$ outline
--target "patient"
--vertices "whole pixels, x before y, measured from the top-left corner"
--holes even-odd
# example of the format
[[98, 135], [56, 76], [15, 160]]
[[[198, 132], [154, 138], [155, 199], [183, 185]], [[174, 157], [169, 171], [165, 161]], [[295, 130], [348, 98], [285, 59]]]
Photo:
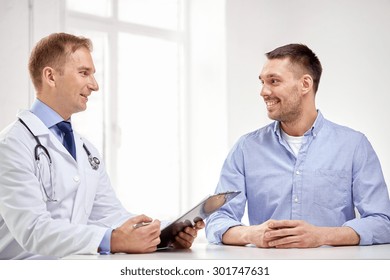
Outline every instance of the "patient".
[[[388, 190], [381, 169], [380, 163], [370, 143], [363, 134], [346, 127], [328, 121], [316, 107], [315, 100], [323, 67], [318, 58], [307, 46], [300, 44], [290, 44], [278, 48], [266, 54], [267, 60], [259, 76], [262, 87], [261, 92], [269, 117], [273, 123], [241, 137], [230, 152], [223, 166], [216, 192], [231, 190], [241, 191], [240, 195], [208, 218], [206, 225], [206, 234], [209, 242], [237, 245], [253, 244], [258, 247], [293, 248], [318, 247], [324, 245], [364, 245], [390, 243], [390, 204]], [[247, 203], [250, 226], [241, 223]], [[355, 207], [360, 215], [360, 219], [355, 216]]]

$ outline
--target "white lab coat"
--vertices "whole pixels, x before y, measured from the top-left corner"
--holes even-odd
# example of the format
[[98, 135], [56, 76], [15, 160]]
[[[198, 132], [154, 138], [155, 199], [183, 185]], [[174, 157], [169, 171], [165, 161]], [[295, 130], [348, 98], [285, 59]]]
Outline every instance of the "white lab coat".
[[[50, 153], [53, 162], [52, 177], [52, 183], [55, 187], [57, 202], [48, 202], [38, 177], [38, 171], [34, 156], [35, 139], [20, 121], [16, 121], [0, 133], [0, 259], [18, 259], [39, 257], [43, 258], [60, 257], [72, 254], [96, 254], [98, 246], [108, 228], [115, 228], [133, 215], [127, 212], [116, 197], [112, 188], [102, 160], [94, 146], [74, 131], [77, 157], [77, 163], [60, 142], [42, 122], [38, 117], [27, 110], [17, 114], [28, 126]], [[98, 157], [101, 161], [99, 170], [92, 170], [82, 143], [85, 143], [92, 155]], [[47, 191], [51, 194], [52, 188], [47, 164], [44, 164], [43, 177]]]

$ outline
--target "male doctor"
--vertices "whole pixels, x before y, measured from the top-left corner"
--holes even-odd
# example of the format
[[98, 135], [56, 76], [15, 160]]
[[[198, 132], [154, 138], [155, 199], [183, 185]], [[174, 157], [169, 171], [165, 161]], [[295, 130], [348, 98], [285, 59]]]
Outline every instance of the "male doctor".
[[[160, 222], [144, 215], [135, 216], [124, 209], [114, 192], [104, 166], [96, 149], [92, 144], [71, 129], [71, 114], [86, 110], [88, 98], [92, 92], [98, 90], [98, 85], [94, 77], [95, 70], [91, 54], [93, 43], [88, 39], [63, 33], [56, 33], [44, 38], [36, 45], [31, 54], [29, 64], [30, 75], [36, 91], [36, 99], [31, 108], [18, 114], [17, 120], [0, 133], [0, 259], [16, 259], [61, 257], [72, 254], [145, 253], [155, 251], [160, 241]], [[199, 229], [204, 228], [204, 223], [200, 222], [194, 227], [186, 227], [177, 237], [174, 246], [178, 248], [190, 248]], [[140, 227], [136, 224], [147, 224]]]

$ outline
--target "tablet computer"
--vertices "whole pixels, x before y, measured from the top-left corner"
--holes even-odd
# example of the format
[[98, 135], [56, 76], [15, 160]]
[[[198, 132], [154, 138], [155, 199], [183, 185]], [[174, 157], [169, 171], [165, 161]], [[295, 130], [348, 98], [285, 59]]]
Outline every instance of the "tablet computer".
[[162, 249], [170, 247], [175, 240], [175, 236], [187, 226], [194, 226], [197, 221], [206, 219], [209, 216], [225, 204], [238, 195], [242, 191], [230, 191], [228, 192], [220, 193], [208, 196], [201, 201], [194, 207], [184, 214], [163, 228], [160, 235], [161, 242], [158, 246], [158, 249]]

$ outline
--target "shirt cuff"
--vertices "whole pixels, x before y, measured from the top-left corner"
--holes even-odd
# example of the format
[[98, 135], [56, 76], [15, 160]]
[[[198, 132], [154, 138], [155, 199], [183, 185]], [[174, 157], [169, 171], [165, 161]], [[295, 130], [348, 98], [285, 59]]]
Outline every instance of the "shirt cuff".
[[111, 236], [113, 229], [108, 229], [105, 234], [99, 246], [99, 254], [102, 255], [106, 255], [110, 254], [110, 249]]

